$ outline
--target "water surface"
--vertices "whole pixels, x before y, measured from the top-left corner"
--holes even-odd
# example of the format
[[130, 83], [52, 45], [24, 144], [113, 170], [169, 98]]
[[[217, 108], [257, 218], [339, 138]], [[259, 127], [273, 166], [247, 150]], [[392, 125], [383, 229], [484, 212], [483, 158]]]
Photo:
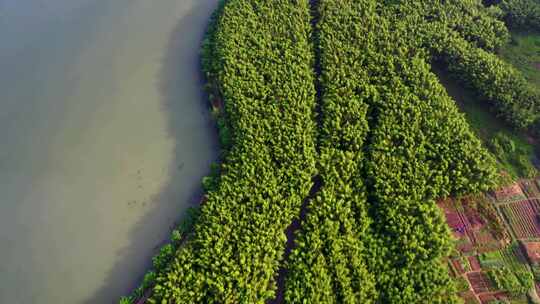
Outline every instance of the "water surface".
[[147, 267], [156, 247], [168, 234], [169, 228], [196, 199], [201, 177], [208, 172], [209, 163], [216, 157], [215, 136], [200, 89], [198, 50], [205, 25], [218, 0], [0, 0], [0, 197], [0, 303], [113, 303], [137, 284]]

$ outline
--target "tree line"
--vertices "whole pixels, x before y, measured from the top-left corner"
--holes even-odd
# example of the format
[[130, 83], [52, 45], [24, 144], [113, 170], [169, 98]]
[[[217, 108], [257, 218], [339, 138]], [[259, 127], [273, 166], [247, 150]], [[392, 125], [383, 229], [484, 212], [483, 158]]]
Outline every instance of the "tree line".
[[299, 212], [301, 204], [312, 186], [311, 178], [315, 175], [315, 94], [313, 65], [314, 55], [310, 41], [311, 27], [308, 1], [275, 0], [271, 1], [227, 0], [210, 28], [203, 50], [203, 67], [211, 84], [219, 93], [212, 97], [222, 100], [224, 106], [221, 136], [227, 137], [222, 142], [231, 143], [215, 181], [209, 183], [208, 192], [193, 233], [178, 250], [166, 270], [157, 275], [149, 303], [259, 303], [273, 296], [275, 288], [275, 277], [285, 246], [285, 229]]

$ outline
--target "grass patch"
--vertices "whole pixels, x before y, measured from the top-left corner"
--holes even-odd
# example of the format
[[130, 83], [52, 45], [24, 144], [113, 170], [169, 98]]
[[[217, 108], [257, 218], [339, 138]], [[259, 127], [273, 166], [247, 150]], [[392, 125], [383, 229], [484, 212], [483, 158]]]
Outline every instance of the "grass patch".
[[502, 59], [510, 63], [518, 69], [533, 86], [538, 91], [540, 91], [540, 33], [536, 32], [512, 32], [511, 40], [505, 47], [500, 50], [499, 55]]
[[497, 160], [499, 169], [507, 173], [508, 180], [502, 182], [507, 182], [521, 178], [530, 178], [535, 176], [539, 173], [532, 162], [537, 159], [534, 139], [520, 132], [516, 131], [499, 119], [487, 108], [486, 104], [481, 102], [471, 91], [464, 88], [448, 76], [442, 69], [434, 68], [434, 72], [438, 75], [440, 81], [445, 87], [450, 96], [454, 99], [462, 111], [465, 115], [468, 122], [484, 145]]

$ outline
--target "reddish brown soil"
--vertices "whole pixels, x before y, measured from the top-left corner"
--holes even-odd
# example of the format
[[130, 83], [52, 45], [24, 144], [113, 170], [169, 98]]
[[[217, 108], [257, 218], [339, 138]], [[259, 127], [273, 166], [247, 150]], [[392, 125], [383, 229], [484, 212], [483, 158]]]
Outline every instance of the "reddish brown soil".
[[508, 295], [504, 292], [493, 292], [495, 293], [491, 293], [479, 295], [479, 298], [482, 304], [486, 304], [491, 303], [495, 301], [504, 301], [508, 299]]
[[515, 197], [523, 195], [523, 193], [521, 189], [517, 183], [513, 185], [496, 191], [495, 192], [495, 196], [498, 201], [502, 201], [514, 198]]
[[467, 279], [468, 279], [473, 290], [476, 294], [488, 292], [492, 291], [493, 287], [489, 278], [485, 273], [481, 272], [471, 272], [467, 273]]
[[537, 263], [540, 262], [540, 242], [524, 242], [523, 245], [526, 254], [528, 259], [533, 263]]
[[481, 269], [481, 267], [478, 258], [475, 256], [469, 256], [468, 259], [470, 266], [473, 272], [474, 271], [480, 271]]
[[452, 259], [452, 264], [454, 268], [459, 275], [464, 273], [467, 272], [463, 268], [459, 260], [457, 259], [453, 260]]

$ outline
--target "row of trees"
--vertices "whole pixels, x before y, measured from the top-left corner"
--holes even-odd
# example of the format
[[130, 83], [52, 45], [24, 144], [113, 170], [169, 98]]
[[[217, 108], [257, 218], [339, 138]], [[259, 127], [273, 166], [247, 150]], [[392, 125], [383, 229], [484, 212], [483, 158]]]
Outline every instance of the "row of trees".
[[535, 123], [540, 122], [540, 97], [520, 72], [497, 56], [494, 52], [508, 42], [509, 34], [503, 22], [497, 20], [503, 14], [497, 6], [484, 7], [480, 0], [458, 1], [424, 1], [402, 0], [386, 15], [396, 19], [395, 22], [403, 24], [410, 41], [418, 46], [426, 49], [426, 55], [436, 62], [443, 63], [453, 77], [469, 88], [476, 92], [480, 99], [488, 103], [497, 114], [510, 125], [521, 130], [534, 128]]
[[[508, 26], [513, 29], [519, 31], [540, 31], [540, 2], [536, 0], [496, 0], [497, 7], [501, 9], [504, 14], [503, 18]], [[536, 135], [540, 135], [540, 118], [537, 118], [536, 123], [531, 128]], [[537, 93], [536, 100], [540, 99]]]
[[435, 34], [442, 35], [446, 35], [453, 32], [476, 46], [489, 51], [497, 50], [508, 42], [510, 38], [509, 32], [503, 21], [498, 20], [502, 14], [501, 10], [494, 6], [490, 8], [486, 8], [480, 0], [449, 0], [445, 1], [435, 0], [424, 1], [406, 0], [400, 0], [395, 5], [391, 6], [392, 10], [385, 9], [384, 14], [398, 22], [405, 24], [409, 29], [409, 33], [411, 42], [429, 48], [433, 48], [432, 44], [437, 42], [429, 39]]
[[357, 51], [358, 43], [366, 38], [362, 20], [357, 13], [362, 5], [361, 1], [332, 1], [320, 0], [317, 9], [320, 21], [317, 25], [317, 37], [321, 71], [321, 112], [319, 172], [324, 184], [317, 196], [308, 206], [308, 213], [296, 240], [297, 247], [293, 250], [288, 262], [288, 272], [285, 288], [286, 303], [377, 303], [378, 295], [375, 274], [369, 270], [367, 261], [371, 234], [371, 219], [368, 214], [368, 196], [363, 174], [365, 163], [364, 151], [369, 132], [368, 120], [369, 110], [366, 100], [365, 88], [360, 89], [363, 83], [368, 87], [369, 77], [360, 59], [350, 52]]
[[362, 153], [358, 151], [347, 151], [330, 148], [321, 153], [321, 175], [324, 181], [324, 185], [314, 200], [310, 202], [307, 216], [296, 240], [296, 247], [292, 252], [287, 264], [288, 271], [285, 288], [285, 298], [287, 303], [376, 303], [378, 292], [375, 285], [376, 279], [374, 274], [368, 270], [366, 252], [373, 249], [368, 245], [370, 235], [368, 231], [371, 221], [367, 213], [367, 198], [362, 174]]
[[441, 263], [451, 247], [447, 224], [435, 203], [436, 199], [451, 194], [473, 192], [488, 189], [495, 178], [495, 167], [493, 159], [489, 156], [469, 129], [464, 119], [430, 70], [429, 66], [420, 56], [409, 59], [407, 51], [400, 54], [387, 53], [385, 60], [390, 67], [380, 76], [392, 79], [380, 84], [380, 96], [372, 100], [379, 110], [377, 124], [372, 127], [370, 155], [366, 177], [372, 186], [371, 197], [374, 231], [382, 242], [383, 254], [374, 255], [374, 266], [385, 303], [450, 303], [454, 302], [452, 285], [446, 269]]
[[[370, 141], [366, 175], [370, 189], [369, 193], [374, 234], [380, 243], [381, 250], [377, 250], [371, 265], [377, 277], [382, 303], [450, 303], [457, 301], [446, 267], [441, 263], [451, 246], [446, 224], [434, 200], [448, 195], [482, 191], [492, 186], [495, 179], [495, 163], [469, 128], [464, 118], [437, 79], [427, 61], [427, 52], [419, 46], [422, 42], [419, 36], [411, 36], [410, 27], [417, 27], [423, 24], [412, 20], [419, 19], [411, 14], [411, 19], [403, 21], [400, 15], [381, 9], [381, 14], [387, 18], [378, 18], [371, 32], [374, 37], [371, 44], [358, 49], [359, 54], [364, 48], [372, 49], [375, 54], [367, 63], [365, 68], [369, 70], [370, 80], [376, 87], [377, 94], [371, 94], [370, 105], [376, 115], [370, 129]], [[397, 9], [402, 11], [408, 3], [401, 3]], [[425, 28], [420, 28], [420, 33], [430, 31]]]
[[253, 0], [230, 0], [225, 3], [211, 28], [203, 49], [204, 69], [212, 85], [221, 93], [213, 97], [223, 100], [226, 123], [221, 124], [230, 146], [221, 168], [221, 174], [215, 182], [208, 181], [209, 190], [192, 236], [177, 251], [167, 270], [157, 276], [150, 303], [262, 303], [273, 296], [276, 288], [275, 275], [282, 259], [286, 238], [284, 230], [298, 214], [303, 200], [312, 186], [311, 178], [316, 172], [315, 121], [314, 55], [311, 42], [310, 8], [307, 0], [292, 1], [286, 0], [259, 1]]
[[482, 99], [490, 102], [498, 115], [508, 123], [518, 129], [526, 129], [534, 125], [540, 116], [540, 95], [532, 87], [520, 72], [494, 54], [475, 47], [459, 37], [448, 36], [443, 42], [445, 46], [440, 55], [447, 66], [449, 71], [456, 78], [479, 95]]

